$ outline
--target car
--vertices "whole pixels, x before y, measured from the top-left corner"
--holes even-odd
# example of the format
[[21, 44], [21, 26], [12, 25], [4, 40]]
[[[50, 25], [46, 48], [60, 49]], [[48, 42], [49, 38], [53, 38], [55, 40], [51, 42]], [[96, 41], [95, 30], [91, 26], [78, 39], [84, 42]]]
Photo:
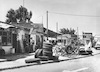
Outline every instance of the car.
[[79, 55], [85, 54], [92, 55], [92, 51], [90, 47], [86, 48], [85, 46], [81, 46], [79, 49], [79, 53], [78, 51]]
[[97, 42], [95, 46], [93, 47], [96, 49], [100, 49], [100, 42]]

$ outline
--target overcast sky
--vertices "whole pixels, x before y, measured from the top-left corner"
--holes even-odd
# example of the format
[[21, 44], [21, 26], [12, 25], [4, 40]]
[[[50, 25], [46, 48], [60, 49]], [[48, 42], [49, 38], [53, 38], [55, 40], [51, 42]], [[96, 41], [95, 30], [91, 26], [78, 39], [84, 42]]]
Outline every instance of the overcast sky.
[[[74, 28], [76, 30], [78, 26], [79, 31], [80, 35], [82, 32], [91, 32], [95, 35], [99, 34], [100, 36], [100, 17], [92, 17], [95, 16], [100, 16], [100, 0], [24, 0], [24, 5], [28, 10], [29, 11], [31, 10], [33, 14], [33, 16], [31, 20], [36, 23], [42, 23], [42, 21], [45, 28], [46, 26], [46, 13], [47, 9], [50, 13], [49, 14], [49, 29], [54, 30], [52, 31], [56, 31], [56, 24], [58, 21], [58, 29], [65, 28]], [[6, 15], [8, 10], [12, 8], [13, 9], [18, 9], [20, 5], [23, 5], [23, 0], [0, 0], [0, 21], [5, 21], [6, 19]], [[52, 12], [68, 14], [74, 14], [74, 16], [73, 15], [69, 15], [55, 14], [50, 12]], [[86, 15], [84, 16], [75, 16], [76, 15]]]

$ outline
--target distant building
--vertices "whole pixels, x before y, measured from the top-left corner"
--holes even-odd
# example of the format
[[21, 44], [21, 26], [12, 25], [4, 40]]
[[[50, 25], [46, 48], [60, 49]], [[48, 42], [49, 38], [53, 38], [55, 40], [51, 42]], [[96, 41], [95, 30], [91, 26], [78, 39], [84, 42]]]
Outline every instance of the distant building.
[[57, 36], [57, 40], [59, 44], [60, 43], [64, 45], [68, 45], [71, 44], [71, 35], [69, 34], [64, 34]]
[[91, 40], [92, 36], [92, 33], [83, 33], [83, 39], [86, 40]]
[[93, 40], [93, 36], [92, 33], [84, 32], [83, 33], [83, 40], [85, 45], [87, 45], [91, 42], [92, 44]]

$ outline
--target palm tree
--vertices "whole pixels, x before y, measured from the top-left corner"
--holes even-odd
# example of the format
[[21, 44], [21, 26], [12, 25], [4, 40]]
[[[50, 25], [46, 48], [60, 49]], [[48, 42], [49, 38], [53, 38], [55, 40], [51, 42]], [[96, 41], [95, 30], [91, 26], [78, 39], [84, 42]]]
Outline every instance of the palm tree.
[[75, 30], [70, 28], [70, 31], [69, 31], [71, 35], [74, 34], [75, 34]]
[[70, 35], [75, 34], [75, 30], [70, 28], [71, 29], [66, 28], [68, 29], [65, 28], [61, 28], [63, 29], [60, 29], [60, 33], [65, 34], [72, 34]]
[[69, 30], [64, 28], [62, 28], [61, 30], [60, 28], [60, 33], [64, 34], [68, 34], [69, 32]]

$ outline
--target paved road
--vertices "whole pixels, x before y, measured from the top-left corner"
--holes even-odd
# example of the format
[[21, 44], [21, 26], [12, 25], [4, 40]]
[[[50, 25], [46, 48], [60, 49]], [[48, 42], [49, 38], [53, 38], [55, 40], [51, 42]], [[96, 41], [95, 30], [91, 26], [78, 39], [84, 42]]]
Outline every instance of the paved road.
[[97, 55], [96, 55], [84, 58], [77, 59], [65, 61], [53, 63], [39, 65], [31, 66], [20, 68], [9, 70], [5, 70], [1, 72], [23, 72], [21, 71], [26, 72], [100, 72], [100, 54], [99, 54]]

